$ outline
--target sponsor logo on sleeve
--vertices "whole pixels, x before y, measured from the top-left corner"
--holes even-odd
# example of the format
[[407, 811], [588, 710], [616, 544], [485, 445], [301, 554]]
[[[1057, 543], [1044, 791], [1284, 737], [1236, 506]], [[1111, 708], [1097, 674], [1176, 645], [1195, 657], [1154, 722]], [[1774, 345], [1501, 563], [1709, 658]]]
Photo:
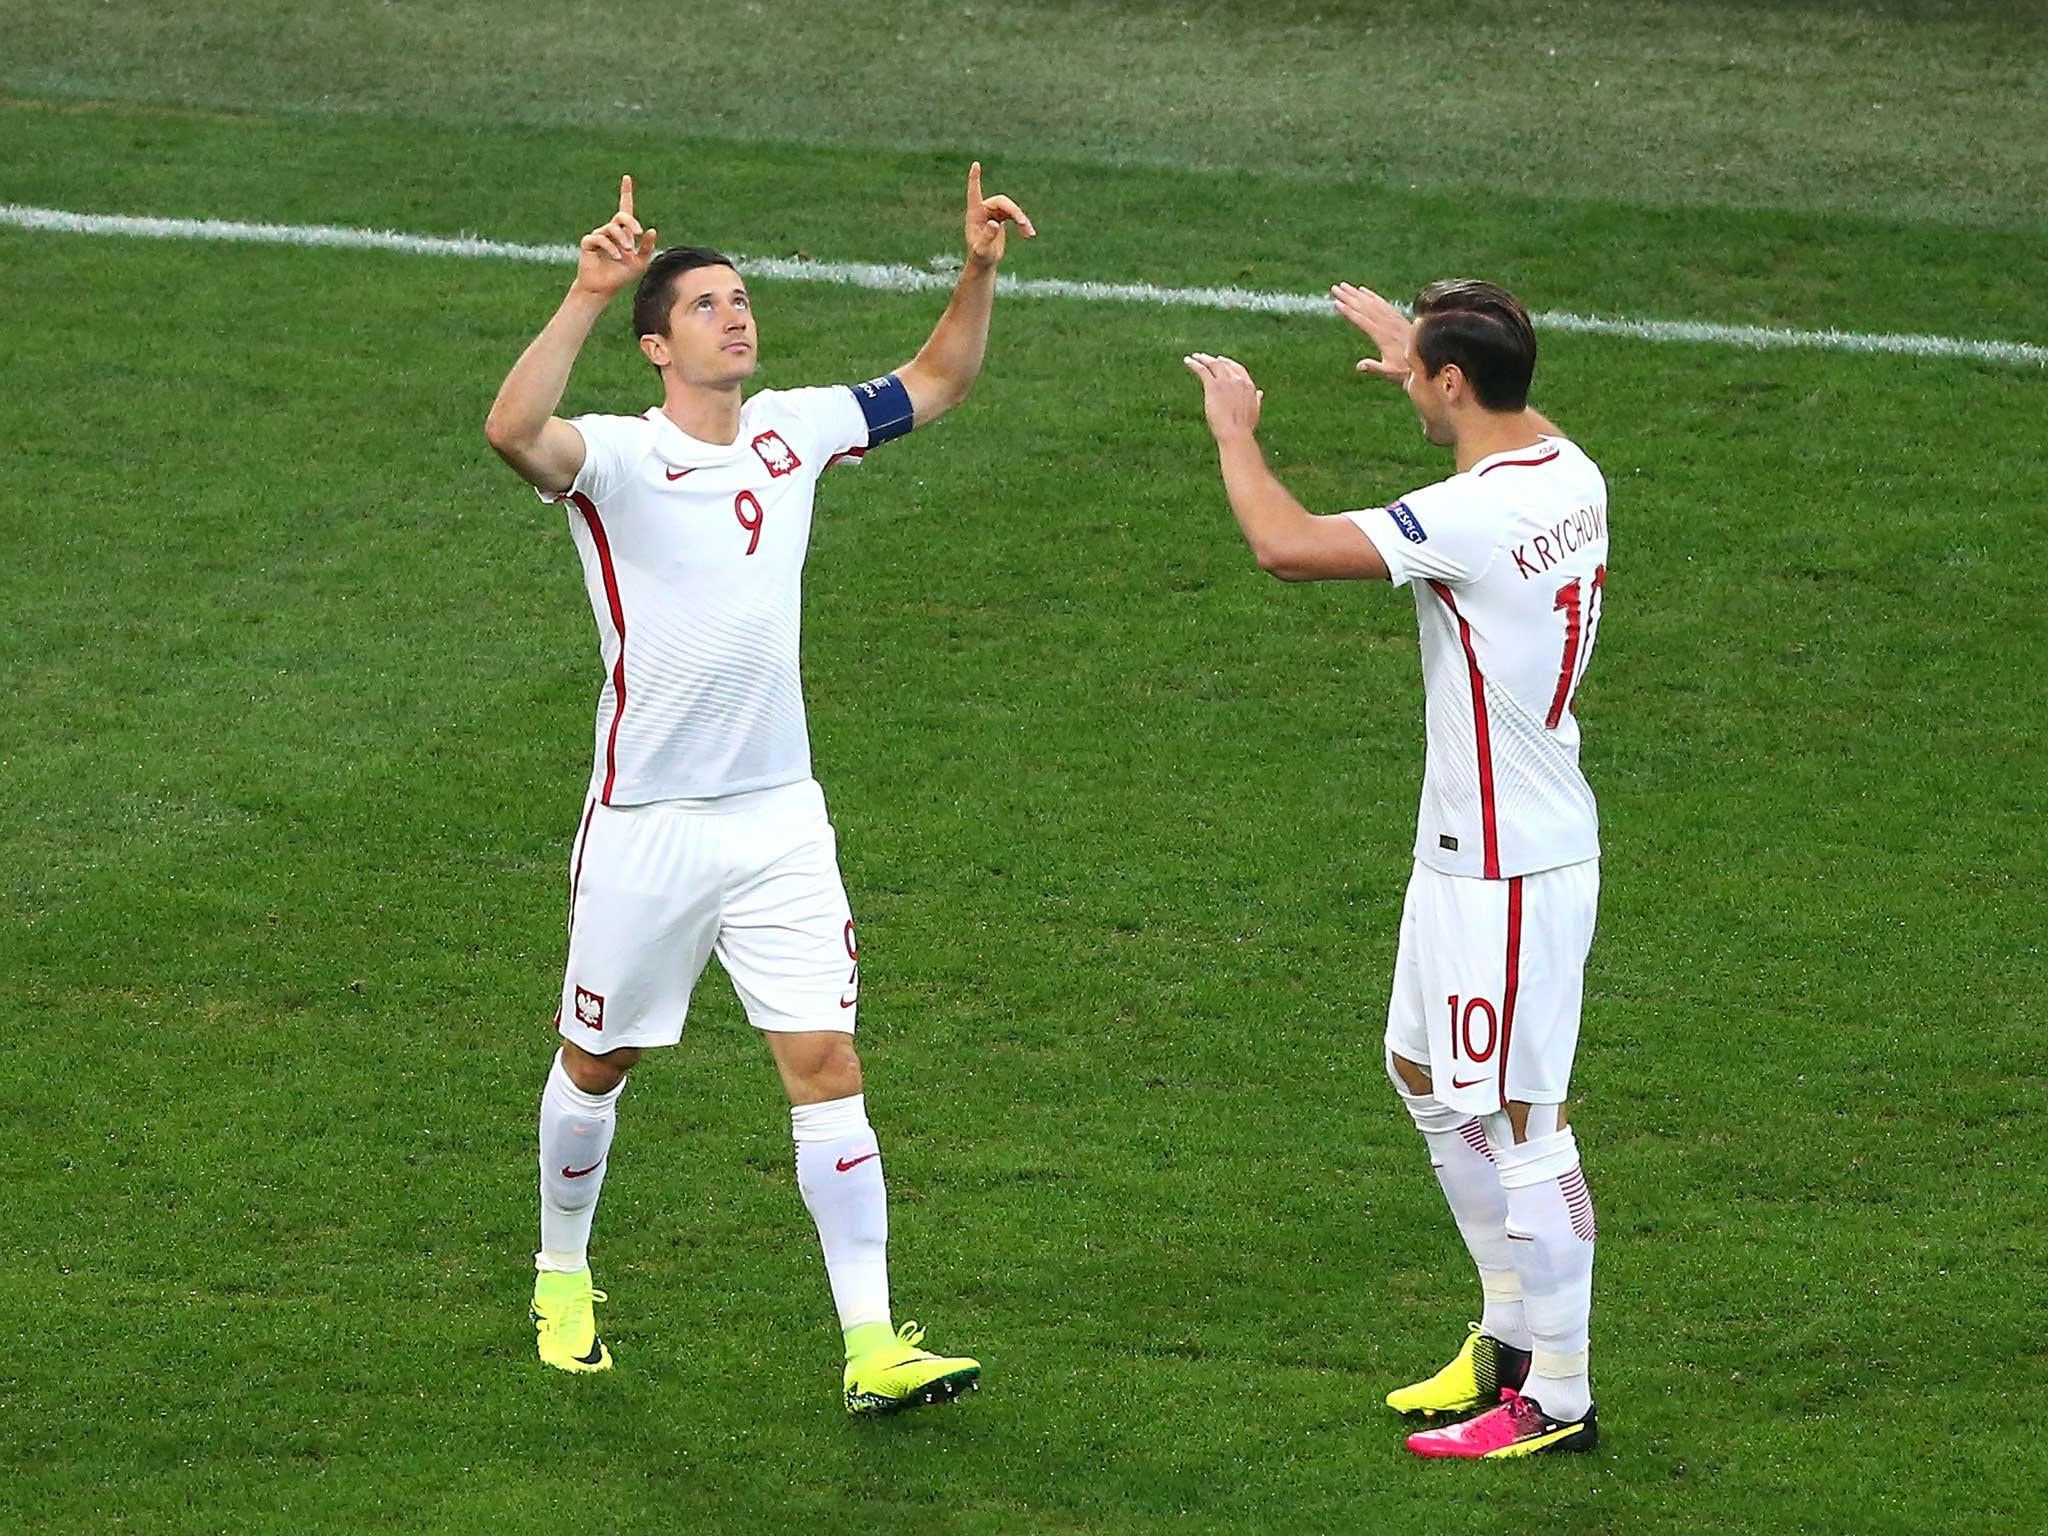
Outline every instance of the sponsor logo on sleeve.
[[1428, 536], [1414, 513], [1405, 501], [1398, 500], [1385, 509], [1401, 534], [1411, 543], [1420, 544], [1426, 541]]

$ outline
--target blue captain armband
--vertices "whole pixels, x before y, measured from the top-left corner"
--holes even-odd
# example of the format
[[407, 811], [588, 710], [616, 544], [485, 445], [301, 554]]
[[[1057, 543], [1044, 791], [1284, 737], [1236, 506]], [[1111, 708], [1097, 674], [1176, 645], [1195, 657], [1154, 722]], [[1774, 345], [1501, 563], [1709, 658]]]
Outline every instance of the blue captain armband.
[[881, 378], [850, 387], [866, 421], [868, 432], [868, 445], [872, 447], [907, 434], [914, 427], [913, 408], [907, 391], [896, 374], [892, 373]]

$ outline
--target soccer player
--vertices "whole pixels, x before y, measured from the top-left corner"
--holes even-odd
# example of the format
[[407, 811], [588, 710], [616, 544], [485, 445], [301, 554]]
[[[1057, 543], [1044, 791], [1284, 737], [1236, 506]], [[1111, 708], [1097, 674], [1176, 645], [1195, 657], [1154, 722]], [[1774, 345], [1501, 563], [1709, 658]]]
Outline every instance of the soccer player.
[[1515, 297], [1489, 283], [1447, 280], [1422, 290], [1411, 321], [1379, 294], [1346, 284], [1331, 290], [1337, 305], [1380, 349], [1360, 370], [1404, 386], [1430, 443], [1452, 451], [1456, 473], [1380, 508], [1312, 517], [1268, 469], [1255, 437], [1263, 395], [1237, 362], [1200, 353], [1185, 360], [1201, 382], [1231, 508], [1261, 567], [1284, 580], [1380, 580], [1413, 588], [1420, 632], [1425, 695], [1426, 757], [1414, 866], [1404, 902], [1385, 1042], [1387, 1072], [1419, 1130], [1480, 1277], [1485, 1308], [1454, 1359], [1430, 1378], [1389, 1394], [1388, 1405], [1405, 1413], [1479, 1415], [1407, 1440], [1424, 1457], [1499, 1457], [1591, 1449], [1597, 1437], [1587, 1364], [1595, 1220], [1565, 1102], [1580, 1024], [1582, 971], [1593, 933], [1599, 870], [1595, 801], [1580, 771], [1572, 700], [1592, 654], [1607, 569], [1606, 489], [1596, 465], [1526, 403], [1537, 351], [1529, 316]]
[[[598, 631], [603, 666], [589, 794], [569, 860], [569, 947], [555, 1023], [561, 1037], [539, 1106], [540, 1240], [531, 1310], [541, 1361], [564, 1371], [606, 1371], [613, 1359], [596, 1332], [588, 1243], [627, 1074], [646, 1050], [679, 1043], [693, 986], [715, 952], [768, 1046], [790, 1102], [798, 1186], [815, 1222], [845, 1344], [844, 1401], [849, 1413], [878, 1413], [948, 1399], [979, 1384], [979, 1362], [925, 1352], [917, 1324], [891, 1325], [884, 1173], [853, 1042], [859, 984], [858, 948], [824, 797], [812, 769], [799, 670], [800, 585], [820, 473], [936, 419], [966, 398], [982, 367], [1006, 226], [1036, 232], [1013, 200], [982, 194], [979, 163], [967, 178], [966, 263], [946, 311], [914, 360], [862, 385], [742, 393], [757, 364], [759, 336], [747, 283], [727, 257], [700, 245], [663, 248], [635, 216], [631, 178], [621, 179], [618, 213], [581, 240], [576, 276], [559, 309], [507, 375], [485, 424], [490, 446], [550, 503], [565, 503]], [[579, 350], [612, 297], [632, 284], [632, 334], [661, 382], [662, 402], [639, 415], [554, 416]]]

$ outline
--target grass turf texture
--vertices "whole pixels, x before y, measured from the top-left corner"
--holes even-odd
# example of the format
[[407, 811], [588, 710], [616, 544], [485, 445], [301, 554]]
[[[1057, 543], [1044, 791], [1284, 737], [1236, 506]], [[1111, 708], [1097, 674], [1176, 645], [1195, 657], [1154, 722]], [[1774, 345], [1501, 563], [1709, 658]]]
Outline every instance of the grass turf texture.
[[201, 6], [106, 0], [84, 11], [5, 2], [9, 42], [0, 89], [63, 99], [126, 99], [244, 109], [578, 125], [609, 133], [631, 124], [759, 141], [1081, 157], [1095, 164], [1184, 166], [1554, 198], [1595, 188], [1638, 206], [1773, 207], [1918, 217], [2040, 232], [2048, 197], [2048, 102], [2040, 88], [2048, 11], [2038, 0], [1880, 0], [1871, 4], [1729, 4], [1722, 0], [1269, 0], [1263, 4], [1048, 1], [960, 7], [938, 0], [779, 8], [755, 1], [713, 9], [450, 0], [432, 6], [347, 0], [319, 7], [255, 0]]
[[[9, 322], [11, 432], [0, 755], [10, 784], [0, 1150], [17, 1176], [5, 1276], [16, 1305], [0, 1507], [47, 1529], [552, 1529], [564, 1501], [592, 1500], [599, 1527], [811, 1519], [972, 1531], [1247, 1528], [2026, 1530], [2038, 1526], [2044, 1361], [2019, 1278], [2043, 1268], [2030, 1150], [2040, 1144], [2039, 544], [2048, 382], [2039, 371], [1548, 338], [1540, 398], [1604, 463], [1615, 491], [1613, 599], [1582, 705], [1610, 852], [1579, 1089], [1603, 1241], [1596, 1322], [1602, 1451], [1505, 1475], [1411, 1465], [1377, 1397], [1453, 1348], [1472, 1286], [1419, 1147], [1379, 1076], [1377, 1039], [1421, 756], [1412, 618], [1405, 593], [1282, 588], [1256, 575], [1229, 527], [1181, 351], [1228, 349], [1260, 372], [1274, 463], [1319, 508], [1387, 495], [1439, 474], [1401, 402], [1346, 377], [1352, 343], [1338, 326], [1041, 302], [1002, 308], [988, 377], [956, 417], [827, 481], [809, 576], [806, 645], [814, 738], [863, 932], [863, 1038], [892, 1180], [898, 1307], [988, 1362], [988, 1389], [958, 1411], [874, 1427], [842, 1420], [827, 1300], [765, 1055], [714, 978], [688, 1041], [629, 1089], [595, 1249], [620, 1371], [598, 1382], [543, 1377], [525, 1323], [532, 1130], [597, 666], [562, 525], [488, 458], [481, 410], [566, 275], [516, 265], [0, 235], [0, 281], [36, 302]], [[782, 146], [694, 155], [638, 130], [501, 129], [13, 105], [1, 197], [109, 210], [335, 220], [567, 240], [597, 216], [616, 165], [664, 149], [733, 246], [917, 259], [954, 247], [954, 161]], [[1672, 213], [1535, 201], [1486, 208], [1429, 188], [1391, 198], [1395, 288], [1434, 273], [1453, 208], [1457, 267], [1511, 273], [1543, 305], [1832, 323], [2043, 337], [2038, 295], [1984, 300], [2013, 249], [1969, 230], [1892, 227], [1785, 213]], [[1315, 286], [1360, 226], [1279, 179], [1128, 170], [1107, 189], [1062, 155], [1003, 168], [1049, 233], [1019, 271]], [[760, 284], [769, 384], [858, 377], [908, 355], [939, 302]], [[645, 372], [610, 322], [571, 386], [571, 409], [641, 403]]]

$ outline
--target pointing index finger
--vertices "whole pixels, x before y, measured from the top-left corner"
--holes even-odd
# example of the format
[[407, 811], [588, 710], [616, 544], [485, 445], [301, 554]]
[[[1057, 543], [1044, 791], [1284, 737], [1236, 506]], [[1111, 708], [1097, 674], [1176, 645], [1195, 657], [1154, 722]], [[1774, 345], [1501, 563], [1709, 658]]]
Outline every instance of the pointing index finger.
[[971, 163], [968, 174], [967, 193], [970, 206], [980, 206], [983, 201], [981, 182], [981, 165], [978, 160]]
[[629, 216], [634, 214], [633, 189], [632, 179], [629, 174], [621, 177], [619, 196], [619, 212]]

